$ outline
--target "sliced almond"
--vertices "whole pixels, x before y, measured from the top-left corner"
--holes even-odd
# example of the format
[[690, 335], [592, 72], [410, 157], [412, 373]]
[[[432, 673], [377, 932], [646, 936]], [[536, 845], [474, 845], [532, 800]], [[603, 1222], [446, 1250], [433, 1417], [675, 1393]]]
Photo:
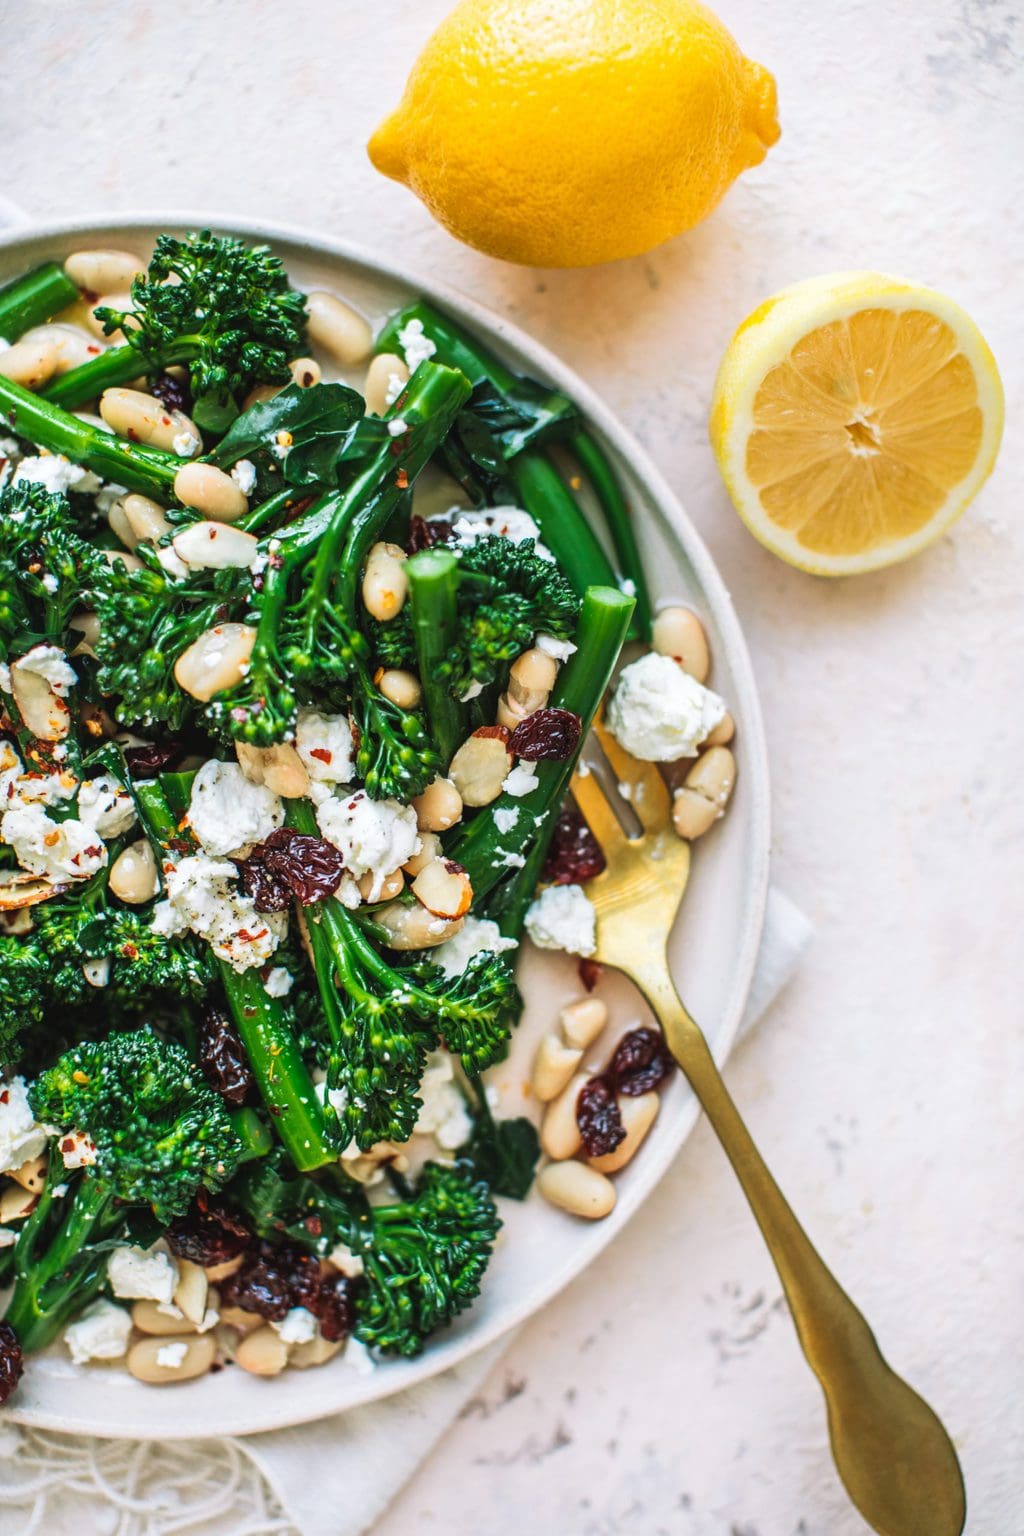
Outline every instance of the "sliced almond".
[[429, 912], [441, 918], [454, 919], [464, 916], [470, 909], [473, 893], [469, 875], [462, 866], [449, 859], [441, 858], [429, 862], [412, 881], [411, 889], [416, 898]]
[[0, 873], [0, 913], [13, 912], [33, 906], [67, 890], [67, 885], [57, 885], [48, 879], [23, 870], [7, 870]]
[[15, 661], [11, 667], [11, 689], [25, 727], [37, 739], [45, 741], [62, 741], [70, 733], [71, 713], [66, 701], [58, 696], [44, 677]]
[[178, 657], [174, 669], [175, 680], [184, 691], [205, 703], [218, 693], [236, 685], [245, 674], [256, 638], [256, 629], [245, 624], [229, 622], [214, 627], [204, 633]]
[[44, 1152], [24, 1163], [17, 1168], [9, 1171], [9, 1177], [29, 1193], [36, 1194], [40, 1193], [45, 1183], [48, 1164], [48, 1156]]
[[5, 1225], [13, 1221], [27, 1217], [37, 1204], [38, 1195], [25, 1189], [18, 1184], [12, 1183], [0, 1192], [0, 1225]]
[[509, 732], [503, 725], [480, 727], [457, 750], [449, 766], [449, 777], [458, 790], [465, 805], [476, 808], [489, 804], [501, 794], [503, 782], [513, 767], [513, 757], [508, 748]]
[[176, 555], [190, 567], [200, 569], [246, 568], [252, 564], [258, 551], [258, 540], [252, 535], [227, 523], [205, 519], [191, 525], [175, 536], [172, 542]]
[[283, 798], [295, 799], [304, 797], [309, 791], [309, 776], [294, 745], [290, 743], [281, 743], [266, 747], [258, 747], [236, 740], [235, 745], [237, 759], [244, 775], [250, 782], [263, 785]]
[[179, 1279], [173, 1295], [173, 1301], [188, 1321], [197, 1327], [201, 1324], [205, 1315], [209, 1285], [207, 1277], [202, 1267], [185, 1259], [178, 1259]]
[[463, 918], [448, 919], [437, 916], [418, 903], [409, 904], [399, 899], [374, 912], [374, 923], [385, 931], [387, 937], [386, 942], [392, 948], [402, 951], [415, 950], [436, 947], [454, 936], [463, 926]]

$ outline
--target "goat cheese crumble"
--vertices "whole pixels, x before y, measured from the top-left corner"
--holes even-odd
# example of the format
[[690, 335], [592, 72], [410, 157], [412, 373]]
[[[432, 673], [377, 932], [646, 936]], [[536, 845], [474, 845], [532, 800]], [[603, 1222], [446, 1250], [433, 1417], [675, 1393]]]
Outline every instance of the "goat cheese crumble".
[[146, 1250], [133, 1246], [114, 1248], [107, 1261], [107, 1277], [114, 1295], [122, 1299], [148, 1299], [160, 1303], [171, 1303], [179, 1278], [178, 1268], [171, 1255], [159, 1247]]
[[214, 860], [202, 855], [190, 855], [165, 872], [166, 899], [153, 908], [152, 931], [165, 936], [175, 936], [189, 929], [210, 943], [214, 953], [238, 972], [266, 965], [287, 933], [287, 915], [282, 913], [263, 914], [257, 911], [253, 899], [238, 888], [236, 866], [225, 860]]
[[105, 1360], [122, 1358], [126, 1354], [132, 1325], [130, 1313], [107, 1299], [99, 1299], [85, 1309], [79, 1317], [64, 1329], [64, 1339], [74, 1365], [83, 1365], [92, 1360]]
[[327, 784], [348, 784], [353, 778], [355, 747], [350, 720], [344, 715], [323, 715], [313, 709], [299, 711], [296, 728], [296, 750], [312, 781]]
[[231, 478], [243, 495], [249, 496], [255, 487], [257, 478], [256, 466], [250, 460], [243, 458], [235, 463], [230, 472]]
[[0, 819], [0, 840], [13, 848], [20, 867], [55, 882], [88, 878], [107, 864], [107, 849], [95, 829], [74, 818], [58, 823], [52, 820], [40, 805], [15, 804], [9, 806]]
[[304, 1307], [292, 1307], [280, 1321], [272, 1321], [271, 1325], [285, 1344], [300, 1344], [309, 1342], [316, 1336], [317, 1330], [316, 1320], [312, 1313]]
[[521, 508], [503, 505], [479, 510], [469, 510], [456, 506], [441, 514], [439, 520], [450, 521], [457, 545], [468, 546], [485, 537], [498, 536], [506, 537], [515, 545], [532, 538], [535, 542], [535, 555], [549, 562], [554, 562], [554, 556], [540, 539], [540, 528], [530, 514]]
[[63, 454], [46, 454], [39, 456], [27, 456], [21, 459], [13, 478], [13, 484], [26, 483], [41, 484], [49, 494], [65, 494], [76, 487], [84, 490], [83, 481], [87, 484], [96, 478], [85, 468], [70, 462]]
[[503, 791], [517, 798], [523, 797], [527, 795], [538, 786], [539, 780], [533, 764], [526, 762], [519, 762], [507, 775], [502, 786]]
[[294, 977], [285, 967], [274, 967], [264, 976], [264, 988], [268, 995], [272, 997], [280, 998], [288, 995], [294, 984]]
[[70, 665], [63, 650], [58, 646], [44, 643], [35, 646], [18, 659], [15, 665], [19, 670], [39, 676], [46, 681], [54, 693], [61, 698], [65, 698], [78, 682], [77, 672]]
[[674, 659], [651, 652], [626, 667], [620, 676], [607, 709], [607, 725], [621, 747], [643, 761], [668, 762], [695, 755], [700, 745], [726, 714], [726, 703], [716, 694], [699, 683], [682, 669]]
[[320, 804], [316, 813], [318, 825], [324, 837], [342, 853], [347, 870], [357, 879], [366, 874], [372, 875], [372, 885], [368, 900], [378, 900], [385, 879], [421, 850], [415, 809], [392, 799], [374, 801], [362, 790], [350, 790], [341, 797], [333, 797]]
[[136, 808], [131, 794], [110, 775], [104, 774], [81, 783], [78, 792], [78, 817], [85, 825], [93, 827], [103, 838], [116, 838], [129, 831], [136, 821]]
[[425, 333], [422, 321], [413, 317], [398, 331], [397, 339], [410, 373], [414, 372], [421, 362], [428, 360], [435, 355], [436, 345]]
[[585, 957], [592, 955], [596, 948], [596, 911], [581, 886], [573, 884], [549, 886], [542, 891], [527, 911], [525, 922], [526, 930], [533, 943], [542, 949], [559, 950]]
[[52, 1133], [47, 1127], [37, 1122], [29, 1106], [25, 1079], [20, 1075], [0, 1085], [0, 1172], [9, 1172], [19, 1168], [26, 1162], [37, 1157], [43, 1152]]
[[485, 951], [497, 954], [518, 948], [517, 940], [502, 935], [498, 926], [493, 920], [476, 918], [470, 915], [465, 918], [459, 931], [449, 939], [428, 952], [428, 958], [439, 967], [448, 979], [463, 974], [472, 957]]
[[545, 634], [537, 634], [534, 642], [535, 646], [543, 652], [559, 662], [567, 661], [578, 650], [577, 646], [570, 641], [564, 640]]
[[284, 806], [280, 797], [264, 785], [254, 783], [247, 779], [238, 764], [211, 759], [200, 768], [193, 782], [188, 815], [189, 825], [205, 851], [215, 857], [233, 854], [264, 840], [284, 822]]
[[474, 1127], [464, 1099], [455, 1081], [452, 1060], [445, 1051], [429, 1053], [420, 1088], [422, 1106], [414, 1129], [416, 1134], [432, 1135], [442, 1150], [454, 1151], [462, 1147], [469, 1139]]
[[178, 1340], [159, 1346], [155, 1355], [155, 1362], [158, 1366], [169, 1369], [178, 1369], [182, 1366], [188, 1352], [188, 1346], [186, 1342]]

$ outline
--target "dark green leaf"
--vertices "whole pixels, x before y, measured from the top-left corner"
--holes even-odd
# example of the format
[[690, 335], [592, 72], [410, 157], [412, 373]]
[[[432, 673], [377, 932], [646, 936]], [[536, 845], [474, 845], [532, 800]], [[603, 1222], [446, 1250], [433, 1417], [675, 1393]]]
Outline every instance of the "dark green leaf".
[[382, 440], [387, 431], [383, 424], [363, 418], [364, 402], [357, 392], [340, 383], [327, 383], [304, 389], [293, 383], [270, 400], [257, 402], [235, 420], [209, 459], [224, 469], [250, 454], [271, 451], [282, 431], [290, 434], [292, 444], [282, 462], [283, 478], [291, 485], [333, 484], [338, 463], [355, 451], [362, 452]]

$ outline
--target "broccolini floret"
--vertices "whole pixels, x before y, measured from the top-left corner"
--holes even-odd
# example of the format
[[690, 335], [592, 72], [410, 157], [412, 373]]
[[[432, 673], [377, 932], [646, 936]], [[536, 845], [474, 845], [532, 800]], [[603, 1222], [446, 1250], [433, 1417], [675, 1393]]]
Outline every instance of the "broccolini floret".
[[100, 553], [80, 536], [67, 497], [49, 492], [39, 483], [15, 482], [0, 490], [0, 656], [9, 657], [14, 649], [20, 655], [39, 642], [63, 644], [72, 613], [81, 605], [83, 594], [107, 566]]

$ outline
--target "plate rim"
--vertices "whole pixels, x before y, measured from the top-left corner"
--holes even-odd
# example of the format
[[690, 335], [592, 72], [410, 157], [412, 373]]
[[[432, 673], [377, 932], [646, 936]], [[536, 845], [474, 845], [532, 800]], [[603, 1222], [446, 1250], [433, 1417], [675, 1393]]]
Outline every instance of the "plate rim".
[[[742, 940], [734, 960], [732, 985], [711, 1046], [714, 1059], [721, 1068], [731, 1053], [749, 993], [763, 932], [768, 889], [771, 832], [769, 767], [763, 717], [750, 653], [732, 599], [706, 545], [671, 486], [629, 428], [573, 368], [519, 325], [447, 284], [361, 244], [319, 233], [305, 226], [220, 212], [163, 210], [111, 211], [27, 222], [0, 232], [0, 252], [78, 235], [93, 239], [108, 231], [208, 228], [250, 239], [304, 246], [313, 254], [362, 269], [369, 279], [383, 277], [427, 296], [484, 335], [515, 351], [570, 396], [644, 487], [681, 544], [699, 588], [720, 627], [736, 682], [736, 711], [743, 721], [751, 827]], [[450, 1369], [493, 1344], [542, 1310], [622, 1232], [680, 1152], [701, 1114], [693, 1099], [674, 1134], [643, 1165], [643, 1171], [609, 1223], [594, 1224], [569, 1263], [550, 1277], [542, 1295], [509, 1307], [486, 1324], [439, 1344], [416, 1359], [364, 1376], [361, 1394], [333, 1409], [319, 1404], [308, 1413], [266, 1414], [263, 1394], [252, 1394], [252, 1406], [234, 1415], [219, 1434], [247, 1435], [291, 1427], [384, 1400]], [[29, 1427], [115, 1439], [140, 1439], [139, 1418], [101, 1424], [52, 1411], [18, 1407], [17, 1398], [3, 1409], [2, 1419]], [[183, 1424], [179, 1431], [163, 1422], [158, 1432], [162, 1439], [188, 1439], [211, 1434]]]

